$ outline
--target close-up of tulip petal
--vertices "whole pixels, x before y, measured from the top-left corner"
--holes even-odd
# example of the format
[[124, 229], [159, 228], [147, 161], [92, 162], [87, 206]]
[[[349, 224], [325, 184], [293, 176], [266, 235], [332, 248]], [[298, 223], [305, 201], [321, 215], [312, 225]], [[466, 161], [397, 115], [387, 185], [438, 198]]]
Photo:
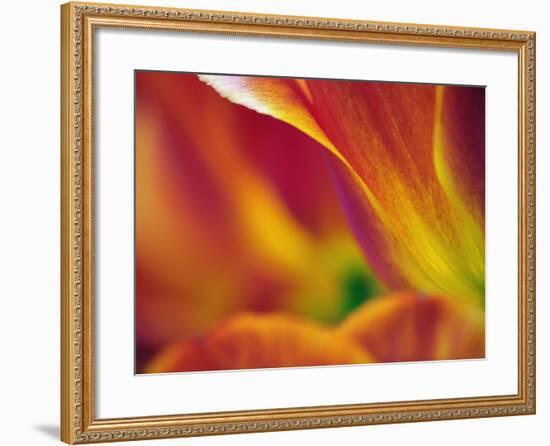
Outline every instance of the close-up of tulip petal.
[[220, 370], [298, 366], [357, 364], [372, 362], [373, 358], [364, 347], [352, 339], [329, 328], [321, 327], [309, 322], [279, 315], [255, 315], [243, 314], [223, 322], [211, 332], [202, 337], [184, 341], [168, 347], [148, 365], [147, 372], [152, 373], [181, 371]]
[[[483, 202], [484, 188], [473, 184], [483, 182], [484, 162], [484, 121], [478, 118], [483, 115], [484, 90], [480, 88], [320, 80], [267, 79], [258, 77], [200, 76], [203, 80], [232, 101], [273, 116], [303, 131], [328, 149], [339, 165], [344, 200], [348, 205], [358, 239], [372, 238], [371, 231], [384, 243], [385, 249], [374, 248], [367, 240], [362, 243], [363, 250], [389, 286], [399, 287], [407, 285], [429, 292], [442, 292], [463, 299], [482, 300], [484, 291], [484, 247], [483, 228], [479, 219]], [[467, 166], [452, 170], [457, 150], [466, 156]], [[459, 196], [456, 182], [473, 185], [459, 187], [472, 193]], [[460, 124], [452, 122], [457, 118], [454, 108], [461, 107]], [[468, 113], [467, 106], [478, 109], [473, 113]], [[448, 118], [443, 113], [449, 109]]]
[[340, 332], [355, 339], [380, 362], [484, 358], [484, 320], [483, 313], [468, 305], [458, 301], [440, 296], [426, 296], [409, 292], [400, 292], [378, 298], [365, 304], [346, 319], [339, 328]]
[[485, 351], [485, 199], [485, 91], [483, 87], [141, 71], [135, 71], [135, 124], [136, 368], [139, 373], [153, 373], [353, 364], [383, 362], [484, 358]]

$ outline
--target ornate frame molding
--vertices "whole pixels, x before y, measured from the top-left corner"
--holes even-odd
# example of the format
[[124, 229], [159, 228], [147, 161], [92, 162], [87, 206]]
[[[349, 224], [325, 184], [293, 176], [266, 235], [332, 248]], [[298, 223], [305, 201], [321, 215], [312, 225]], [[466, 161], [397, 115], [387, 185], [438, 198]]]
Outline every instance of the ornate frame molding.
[[[80, 3], [66, 3], [61, 7], [61, 142], [61, 258], [61, 309], [62, 313], [61, 368], [61, 439], [69, 444], [299, 429], [531, 414], [535, 413], [535, 36], [534, 32], [344, 20], [191, 10]], [[93, 207], [93, 32], [98, 27], [137, 28], [192, 32], [211, 32], [295, 38], [345, 40], [511, 51], [517, 53], [519, 65], [519, 152], [519, 285], [518, 290], [519, 320], [518, 395], [422, 401], [314, 407], [117, 419], [98, 419], [94, 418], [93, 241], [94, 212]]]

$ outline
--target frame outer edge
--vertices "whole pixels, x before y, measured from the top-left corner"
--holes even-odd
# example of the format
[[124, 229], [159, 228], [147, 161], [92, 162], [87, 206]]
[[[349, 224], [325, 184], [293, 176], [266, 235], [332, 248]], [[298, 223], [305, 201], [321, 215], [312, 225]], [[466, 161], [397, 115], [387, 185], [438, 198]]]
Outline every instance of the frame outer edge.
[[70, 125], [71, 108], [69, 99], [71, 86], [69, 71], [70, 67], [69, 55], [70, 51], [70, 4], [63, 4], [60, 9], [60, 28], [61, 45], [60, 60], [61, 68], [60, 103], [60, 119], [61, 123], [60, 138], [61, 163], [60, 167], [61, 203], [60, 227], [61, 233], [61, 322], [61, 380], [60, 385], [61, 393], [60, 434], [61, 440], [67, 443], [72, 443], [71, 414], [72, 401], [70, 388], [73, 381], [70, 365], [72, 354], [70, 330], [70, 320], [69, 316], [71, 307], [69, 278], [70, 272], [68, 267], [70, 255], [69, 247], [70, 243], [69, 194], [70, 187], [69, 170]]
[[519, 350], [520, 356], [519, 391], [523, 398], [527, 414], [536, 414], [536, 334], [535, 311], [536, 301], [535, 266], [536, 262], [535, 245], [536, 206], [535, 199], [536, 116], [536, 36], [535, 32], [530, 32], [519, 54], [519, 107], [518, 111], [519, 127], [519, 160], [520, 170], [518, 178], [520, 212], [518, 212], [519, 224], [520, 288], [519, 316], [520, 338]]
[[72, 264], [74, 259], [72, 253], [74, 246], [72, 238], [74, 221], [72, 215], [74, 208], [72, 189], [73, 181], [71, 177], [73, 161], [72, 146], [75, 134], [73, 124], [74, 104], [71, 100], [74, 92], [74, 74], [72, 70], [72, 56], [74, 48], [73, 4], [67, 3], [60, 7], [61, 41], [60, 63], [61, 67], [60, 104], [60, 120], [61, 124], [60, 137], [61, 164], [60, 169], [61, 219], [61, 263], [60, 267], [61, 277], [61, 377], [60, 388], [61, 394], [60, 417], [60, 440], [66, 443], [74, 444], [76, 440], [74, 425], [75, 415], [75, 389], [77, 377], [73, 366], [73, 362], [76, 352], [74, 333], [75, 318], [73, 314], [75, 306], [72, 283]]
[[530, 269], [527, 280], [528, 292], [528, 305], [529, 313], [526, 318], [528, 323], [527, 330], [527, 342], [529, 351], [527, 353], [528, 368], [527, 377], [530, 381], [529, 398], [532, 414], [536, 414], [536, 328], [536, 45], [536, 33], [532, 32], [527, 44], [528, 54], [527, 84], [528, 94], [526, 107], [527, 115], [527, 128], [528, 164], [527, 173], [529, 178], [527, 182], [528, 194], [527, 213], [530, 220], [527, 234], [529, 239], [528, 250], [528, 262]]

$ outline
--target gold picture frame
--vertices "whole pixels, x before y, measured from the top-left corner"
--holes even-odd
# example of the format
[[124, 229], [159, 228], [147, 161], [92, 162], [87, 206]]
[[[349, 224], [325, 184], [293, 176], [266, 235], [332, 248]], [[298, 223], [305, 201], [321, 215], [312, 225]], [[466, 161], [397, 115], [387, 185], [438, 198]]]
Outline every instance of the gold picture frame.
[[[535, 414], [535, 36], [534, 32], [302, 17], [71, 2], [61, 6], [61, 259], [61, 439], [70, 444], [288, 430], [330, 427]], [[144, 29], [314, 39], [511, 51], [517, 54], [519, 70], [518, 79], [519, 234], [518, 239], [519, 266], [518, 297], [518, 394], [373, 404], [344, 405], [230, 412], [113, 419], [97, 419], [94, 414], [94, 198], [93, 194], [94, 98], [94, 31], [100, 27]]]

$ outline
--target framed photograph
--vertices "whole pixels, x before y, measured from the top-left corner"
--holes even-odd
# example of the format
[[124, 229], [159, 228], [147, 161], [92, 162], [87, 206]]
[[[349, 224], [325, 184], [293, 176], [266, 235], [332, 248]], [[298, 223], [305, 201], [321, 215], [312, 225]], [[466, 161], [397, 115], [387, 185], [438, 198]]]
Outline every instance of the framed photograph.
[[67, 3], [61, 7], [62, 135], [62, 280], [62, 440], [70, 444], [531, 414], [535, 413], [535, 36], [533, 32], [83, 3]]

